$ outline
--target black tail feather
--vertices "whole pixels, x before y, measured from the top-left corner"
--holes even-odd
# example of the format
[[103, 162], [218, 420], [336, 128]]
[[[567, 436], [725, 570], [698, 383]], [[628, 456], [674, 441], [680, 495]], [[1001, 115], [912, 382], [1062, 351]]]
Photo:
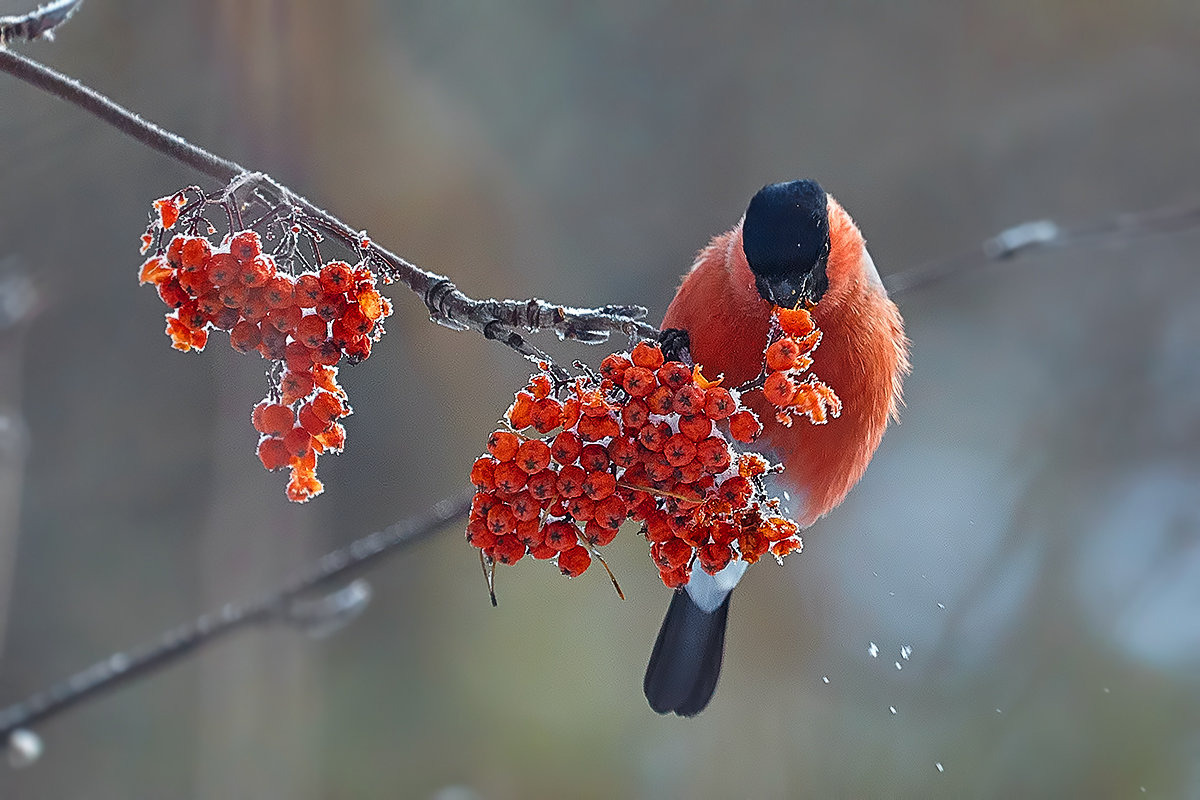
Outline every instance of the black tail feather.
[[707, 706], [715, 690], [721, 668], [727, 619], [731, 595], [727, 596], [718, 608], [710, 613], [703, 611], [684, 590], [680, 589], [673, 596], [654, 646], [644, 681], [644, 692], [652, 709], [661, 714], [672, 713], [682, 716], [695, 716]]

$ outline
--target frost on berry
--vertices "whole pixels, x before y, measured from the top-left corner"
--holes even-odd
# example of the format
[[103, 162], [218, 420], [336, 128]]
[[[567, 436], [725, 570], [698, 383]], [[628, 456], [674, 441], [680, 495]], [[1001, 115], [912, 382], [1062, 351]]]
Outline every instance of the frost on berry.
[[[737, 451], [732, 442], [753, 442], [763, 430], [763, 423], [743, 402], [745, 392], [720, 386], [720, 380], [707, 380], [699, 367], [665, 359], [658, 345], [644, 341], [628, 352], [606, 356], [597, 373], [557, 382], [547, 366], [517, 393], [500, 426], [487, 437], [486, 452], [473, 463], [470, 475], [477, 492], [467, 528], [467, 542], [480, 549], [486, 565], [511, 564], [526, 556], [555, 560], [560, 571], [571, 578], [582, 574], [614, 538], [625, 520], [637, 521], [651, 544], [650, 555], [667, 587], [682, 586], [697, 566], [713, 575], [735, 559], [751, 563], [769, 553], [778, 559], [801, 548], [798, 526], [782, 515], [779, 502], [768, 495], [764, 478], [782, 470], [757, 453]], [[789, 328], [813, 340], [810, 346], [791, 338], [771, 352], [770, 362], [778, 367], [765, 395], [789, 402], [788, 408], [807, 414], [795, 405], [804, 386], [825, 385], [798, 377], [819, 334], [809, 319], [788, 317]]]
[[843, 406], [833, 389], [812, 375], [805, 375], [813, 363], [812, 353], [820, 343], [821, 333], [808, 311], [803, 308], [790, 309], [776, 308], [773, 314], [772, 336], [764, 353], [764, 373], [763, 392], [766, 399], [776, 410], [775, 421], [789, 428], [797, 415], [807, 416], [812, 424], [825, 424], [829, 419], [839, 417]]
[[[263, 230], [227, 230], [222, 234], [204, 213], [212, 205], [222, 210], [211, 219], [236, 219], [223, 194], [211, 198], [194, 187], [154, 201], [149, 225], [141, 240], [146, 258], [139, 269], [138, 282], [153, 285], [169, 310], [165, 328], [174, 349], [203, 351], [213, 330], [228, 331], [231, 348], [242, 353], [256, 352], [272, 362], [266, 398], [253, 410], [251, 423], [259, 435], [256, 452], [266, 470], [289, 469], [286, 495], [292, 501], [303, 502], [324, 491], [315, 471], [319, 454], [343, 450], [346, 432], [339, 420], [352, 413], [337, 378], [339, 362], [356, 363], [368, 357], [372, 343], [382, 337], [384, 319], [392, 314], [391, 303], [376, 290], [377, 274], [364, 262], [327, 261], [312, 267], [299, 254], [299, 240], [306, 236], [304, 226], [276, 222]], [[545, 454], [530, 449], [527, 465], [537, 465]]]

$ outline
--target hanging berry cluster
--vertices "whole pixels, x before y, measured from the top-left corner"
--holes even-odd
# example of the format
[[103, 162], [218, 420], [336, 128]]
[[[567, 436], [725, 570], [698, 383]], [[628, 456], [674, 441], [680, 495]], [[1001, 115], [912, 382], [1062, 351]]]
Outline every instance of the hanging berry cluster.
[[[638, 521], [651, 544], [651, 555], [666, 586], [677, 587], [686, 583], [695, 564], [713, 575], [737, 558], [751, 564], [769, 551], [778, 559], [802, 547], [797, 525], [779, 514], [779, 501], [768, 496], [763, 477], [780, 469], [756, 453], [737, 453], [729, 440], [752, 443], [763, 430], [757, 415], [742, 404], [742, 393], [706, 379], [699, 368], [666, 359], [658, 345], [643, 341], [630, 352], [608, 355], [601, 364], [599, 376], [589, 374], [573, 380], [556, 381], [546, 367], [519, 393], [505, 415], [506, 425], [490, 434], [486, 454], [475, 461], [470, 476], [476, 491], [467, 530], [468, 542], [480, 549], [486, 565], [512, 564], [527, 555], [544, 560], [555, 559], [560, 570], [570, 578], [582, 574], [602, 547], [612, 542], [625, 519]], [[779, 371], [789, 378], [808, 368], [795, 358]], [[781, 331], [799, 330], [791, 318]], [[806, 357], [818, 340], [802, 351]]]
[[777, 308], [773, 316], [773, 340], [766, 349], [764, 359], [766, 374], [763, 386], [764, 397], [776, 408], [776, 421], [788, 427], [792, 426], [794, 414], [805, 415], [813, 424], [823, 424], [841, 414], [841, 401], [832, 389], [814, 376], [801, 377], [813, 364], [812, 352], [818, 345], [822, 335], [808, 311], [802, 308], [792, 309]]
[[[238, 229], [233, 212], [226, 206], [231, 230], [214, 245], [215, 228], [203, 215], [206, 205], [223, 205], [194, 190], [198, 198], [188, 202], [184, 191], [155, 201], [150, 225], [142, 239], [142, 254], [156, 250], [141, 266], [139, 282], [155, 284], [160, 298], [172, 309], [166, 316], [166, 333], [178, 351], [204, 350], [212, 330], [228, 331], [231, 348], [242, 353], [255, 351], [272, 362], [266, 399], [255, 407], [250, 420], [260, 437], [256, 453], [267, 470], [290, 469], [287, 498], [301, 503], [321, 493], [324, 488], [315, 475], [318, 454], [342, 451], [347, 433], [338, 420], [352, 413], [337, 379], [339, 362], [355, 364], [370, 356], [371, 346], [383, 333], [383, 320], [392, 313], [390, 302], [376, 290], [376, 275], [363, 261], [354, 267], [343, 261], [328, 261], [297, 272], [297, 240], [304, 235], [315, 235], [294, 222], [279, 236], [271, 225], [266, 228], [282, 247], [275, 253], [264, 253], [262, 238], [256, 230]], [[166, 241], [166, 232], [178, 224], [183, 231]]]

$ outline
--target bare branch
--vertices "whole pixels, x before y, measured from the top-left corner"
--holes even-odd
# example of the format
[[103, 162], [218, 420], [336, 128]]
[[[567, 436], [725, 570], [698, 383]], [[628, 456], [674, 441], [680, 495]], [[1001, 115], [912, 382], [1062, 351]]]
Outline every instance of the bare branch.
[[890, 294], [896, 295], [931, 286], [955, 275], [989, 262], [1013, 260], [1045, 249], [1127, 243], [1145, 237], [1185, 232], [1200, 228], [1200, 202], [1120, 215], [1071, 228], [1063, 227], [1050, 220], [1029, 221], [1009, 228], [984, 241], [979, 248], [929, 262], [888, 276], [885, 282]]
[[0, 47], [17, 40], [32, 41], [41, 38], [52, 41], [57, 27], [71, 17], [81, 4], [83, 0], [54, 0], [39, 7], [32, 12], [23, 16], [14, 16], [0, 17]]
[[104, 692], [157, 671], [235, 631], [251, 625], [280, 622], [300, 625], [313, 635], [321, 635], [360, 612], [370, 592], [357, 582], [322, 599], [304, 599], [307, 594], [378, 562], [381, 557], [403, 549], [432, 535], [450, 522], [464, 517], [470, 509], [472, 494], [444, 499], [425, 512], [359, 539], [320, 558], [309, 570], [276, 590], [244, 605], [230, 603], [189, 623], [169, 630], [140, 647], [115, 653], [60, 682], [0, 711], [0, 742], [8, 743], [13, 734], [65, 711]]

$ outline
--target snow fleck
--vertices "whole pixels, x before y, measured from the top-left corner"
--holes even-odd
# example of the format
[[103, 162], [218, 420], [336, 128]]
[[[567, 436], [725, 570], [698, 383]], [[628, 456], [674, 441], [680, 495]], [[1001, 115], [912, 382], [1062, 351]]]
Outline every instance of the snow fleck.
[[895, 665], [895, 666], [897, 670], [902, 670], [902, 666], [901, 662], [897, 661], [896, 660]]
[[889, 710], [892, 715], [896, 715], [897, 714], [897, 710], [895, 706], [889, 706]]
[[912, 653], [913, 649], [911, 645], [902, 645], [900, 649], [900, 653], [903, 659], [907, 661], [910, 657]]
[[937, 605], [939, 609], [943, 610], [947, 609], [944, 603], [939, 602]]
[[944, 768], [941, 762], [936, 762], [935, 765], [939, 773], [944, 773]]
[[823, 683], [828, 685], [829, 683], [830, 685], [830, 680], [828, 676], [823, 676], [822, 679]]
[[869, 643], [868, 652], [871, 658], [877, 658], [879, 651], [878, 647], [873, 641]]

